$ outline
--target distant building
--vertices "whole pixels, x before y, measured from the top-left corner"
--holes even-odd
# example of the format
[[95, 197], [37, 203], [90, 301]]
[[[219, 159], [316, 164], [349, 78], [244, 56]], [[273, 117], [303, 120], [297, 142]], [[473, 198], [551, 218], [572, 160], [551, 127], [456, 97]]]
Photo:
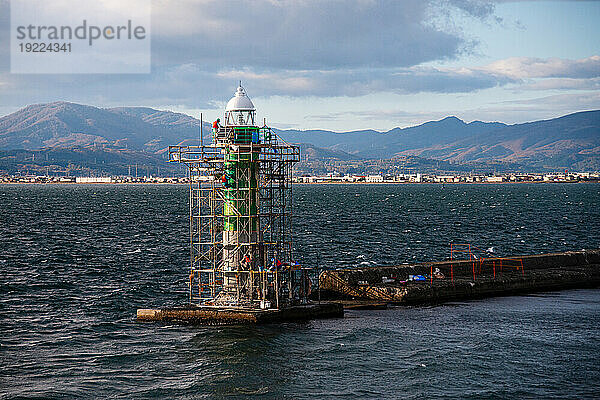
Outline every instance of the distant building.
[[436, 176], [435, 181], [437, 182], [446, 183], [444, 182], [451, 183], [456, 183], [460, 182], [460, 178], [459, 176], [449, 175], [447, 176]]
[[369, 183], [375, 183], [384, 182], [384, 177], [381, 175], [368, 175], [367, 177], [366, 175], [365, 181]]
[[111, 177], [77, 177], [76, 179], [76, 183], [112, 183], [113, 181]]

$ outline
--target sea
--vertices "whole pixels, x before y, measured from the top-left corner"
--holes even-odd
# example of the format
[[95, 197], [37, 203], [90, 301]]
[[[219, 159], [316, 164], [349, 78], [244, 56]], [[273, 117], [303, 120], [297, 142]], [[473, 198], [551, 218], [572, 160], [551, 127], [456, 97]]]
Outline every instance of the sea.
[[[188, 399], [254, 398], [281, 399], [600, 399], [600, 289], [571, 290], [443, 304], [435, 307], [393, 307], [387, 310], [348, 310], [344, 318], [255, 326], [199, 326], [135, 322], [136, 309], [182, 304], [187, 301], [188, 249], [188, 188], [184, 185], [0, 185], [0, 399], [147, 398]], [[600, 248], [600, 184], [536, 184], [522, 183], [490, 185], [366, 185], [294, 185], [294, 231], [296, 260], [304, 265], [322, 268], [358, 268], [449, 259], [451, 243], [467, 243], [500, 256], [506, 256]]]

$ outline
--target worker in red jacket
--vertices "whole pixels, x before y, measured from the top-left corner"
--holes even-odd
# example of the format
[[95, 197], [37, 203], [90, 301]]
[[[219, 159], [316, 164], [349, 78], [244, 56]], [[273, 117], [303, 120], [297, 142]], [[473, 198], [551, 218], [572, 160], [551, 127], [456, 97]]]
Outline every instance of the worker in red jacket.
[[212, 126], [215, 131], [218, 131], [220, 126], [219, 123], [220, 123], [220, 119], [218, 117], [216, 121], [214, 121], [213, 126]]

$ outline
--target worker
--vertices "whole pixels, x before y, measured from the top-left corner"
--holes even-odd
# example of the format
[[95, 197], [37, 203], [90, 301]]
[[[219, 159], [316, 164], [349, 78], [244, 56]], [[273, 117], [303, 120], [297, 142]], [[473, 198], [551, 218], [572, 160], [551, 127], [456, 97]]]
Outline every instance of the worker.
[[276, 259], [272, 259], [275, 269], [275, 270], [279, 270], [282, 266], [282, 264], [280, 260]]
[[244, 258], [243, 263], [243, 267], [244, 265], [245, 269], [250, 269], [252, 265], [252, 260], [250, 256], [248, 255], [247, 254]]
[[218, 131], [220, 127], [220, 120], [218, 117], [215, 122], [214, 120], [213, 127], [213, 129], [216, 131]]

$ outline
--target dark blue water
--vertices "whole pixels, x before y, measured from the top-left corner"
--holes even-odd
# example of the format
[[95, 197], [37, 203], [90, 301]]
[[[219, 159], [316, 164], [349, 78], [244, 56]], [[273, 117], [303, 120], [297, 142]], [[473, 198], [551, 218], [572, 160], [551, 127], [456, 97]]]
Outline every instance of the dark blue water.
[[[220, 398], [224, 397], [301, 398], [562, 398], [600, 398], [600, 290], [581, 290], [449, 304], [431, 308], [402, 308], [380, 311], [352, 311], [343, 319], [251, 327], [203, 327], [142, 324], [134, 322], [136, 308], [182, 303], [186, 299], [187, 243], [187, 187], [181, 186], [13, 186], [0, 186], [0, 398]], [[600, 248], [600, 185], [518, 185], [455, 186], [399, 185], [299, 186], [295, 187], [297, 254], [300, 262], [330, 267], [391, 264], [447, 258], [451, 241], [472, 243], [483, 248], [493, 247], [502, 255]]]

